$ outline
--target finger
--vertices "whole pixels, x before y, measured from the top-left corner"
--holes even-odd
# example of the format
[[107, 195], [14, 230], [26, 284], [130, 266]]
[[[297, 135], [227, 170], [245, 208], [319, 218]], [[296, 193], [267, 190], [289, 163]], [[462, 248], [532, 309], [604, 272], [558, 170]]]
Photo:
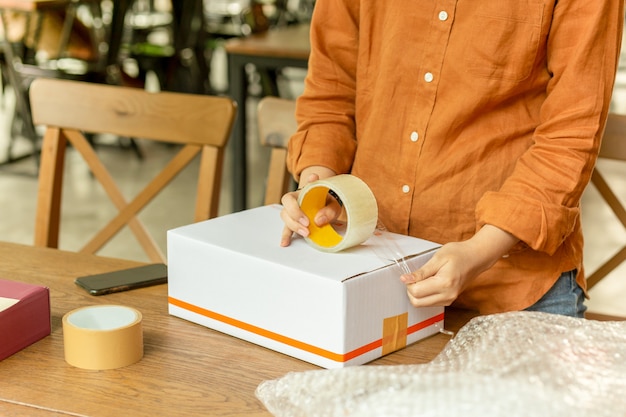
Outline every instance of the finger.
[[319, 210], [315, 216], [314, 221], [317, 226], [321, 227], [334, 221], [338, 218], [342, 211], [342, 208], [336, 200], [332, 199], [330, 200], [328, 205]]
[[308, 228], [309, 224], [309, 220], [300, 207], [297, 200], [298, 199], [299, 191], [289, 193], [285, 194], [281, 199], [281, 201], [283, 208], [281, 215], [283, 216], [283, 220], [286, 220], [285, 216], [299, 223], [303, 226]]
[[410, 284], [407, 285], [407, 291], [410, 296], [416, 299], [423, 299], [439, 294], [443, 292], [438, 281], [435, 277], [433, 277], [428, 279]]
[[292, 241], [293, 231], [287, 227], [284, 227], [281, 236], [280, 246], [282, 247], [286, 247], [290, 245], [291, 241]]
[[309, 224], [309, 220], [301, 210], [297, 202], [297, 198], [298, 192], [292, 192], [284, 195], [281, 200], [283, 207], [280, 214], [285, 226], [281, 235], [281, 246], [289, 246], [294, 232], [304, 237], [308, 236], [309, 232], [308, 228]]
[[[309, 221], [307, 217], [302, 213], [298, 210], [301, 215], [297, 214], [294, 216], [286, 209], [281, 210], [280, 216], [284, 223], [286, 228], [304, 237], [309, 236], [309, 228], [308, 230]], [[286, 231], [282, 234], [285, 235]]]
[[[281, 199], [281, 203], [283, 207], [280, 214], [285, 226], [281, 234], [280, 246], [285, 247], [290, 245], [293, 237], [293, 234], [296, 233], [304, 237], [308, 236], [310, 234], [308, 227], [310, 223], [308, 218], [300, 208], [298, 202], [299, 190], [285, 194]], [[307, 183], [315, 181], [319, 179], [318, 174], [310, 174], [307, 179]]]
[[440, 269], [438, 264], [435, 259], [431, 258], [427, 263], [417, 270], [412, 272], [409, 274], [403, 274], [400, 278], [402, 282], [408, 285], [423, 281], [433, 276], [435, 276], [439, 269]]
[[439, 305], [449, 305], [457, 298], [458, 294], [452, 284], [451, 286], [451, 280], [439, 275], [435, 275], [407, 285], [407, 293], [412, 306], [419, 307]]
[[414, 297], [409, 293], [408, 296], [410, 302], [413, 307], [420, 308], [438, 306], [448, 306], [452, 304], [453, 300], [440, 294], [435, 294], [425, 297], [418, 298]]
[[307, 178], [307, 184], [319, 180], [319, 175], [317, 174], [310, 174]]
[[284, 209], [291, 213], [296, 213], [300, 211], [297, 199], [299, 194], [299, 190], [295, 191], [284, 194], [281, 198], [281, 203]]

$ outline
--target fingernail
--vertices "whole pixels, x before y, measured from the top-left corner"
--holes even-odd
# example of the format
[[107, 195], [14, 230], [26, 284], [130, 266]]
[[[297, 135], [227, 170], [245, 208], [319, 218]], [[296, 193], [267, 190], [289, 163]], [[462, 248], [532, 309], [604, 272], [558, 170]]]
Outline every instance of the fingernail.
[[305, 228], [300, 228], [297, 233], [303, 237], [307, 237], [309, 234], [309, 230]]
[[307, 217], [302, 217], [299, 219], [299, 223], [304, 226], [307, 227], [309, 226], [309, 221]]

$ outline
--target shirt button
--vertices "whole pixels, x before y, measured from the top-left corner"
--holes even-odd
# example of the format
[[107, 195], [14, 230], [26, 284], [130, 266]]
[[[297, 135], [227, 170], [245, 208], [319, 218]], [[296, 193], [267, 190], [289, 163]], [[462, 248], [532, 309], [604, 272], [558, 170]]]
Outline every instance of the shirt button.
[[438, 16], [440, 21], [446, 21], [448, 18], [448, 13], [445, 11], [440, 11]]
[[407, 185], [403, 185], [402, 188], [402, 192], [406, 194], [407, 193], [410, 191], [410, 187]]
[[424, 80], [429, 83], [433, 81], [434, 77], [432, 73], [430, 72], [428, 72], [424, 74]]
[[415, 131], [413, 131], [410, 136], [410, 138], [412, 142], [416, 142], [419, 138], [419, 134]]

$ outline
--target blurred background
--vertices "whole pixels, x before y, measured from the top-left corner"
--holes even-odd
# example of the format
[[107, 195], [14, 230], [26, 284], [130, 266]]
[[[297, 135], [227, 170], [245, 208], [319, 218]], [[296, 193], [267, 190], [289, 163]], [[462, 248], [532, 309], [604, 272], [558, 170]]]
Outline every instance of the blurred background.
[[[154, 91], [165, 90], [224, 95], [229, 94], [228, 61], [224, 45], [229, 39], [243, 38], [284, 26], [308, 24], [315, 0], [194, 0], [114, 1], [68, 1], [70, 6], [44, 13], [41, 22], [36, 14], [1, 8], [3, 51], [0, 57], [1, 82], [0, 103], [0, 240], [31, 245], [33, 241], [37, 187], [37, 164], [36, 151], [41, 135], [41, 128], [29, 126], [27, 105], [24, 101], [24, 84], [35, 77], [61, 73], [63, 77], [127, 85]], [[248, 127], [246, 141], [249, 177], [247, 207], [262, 205], [270, 150], [260, 145], [256, 127], [256, 105], [261, 97], [271, 94], [293, 99], [301, 93], [306, 70], [287, 67], [268, 75], [251, 66], [245, 68], [248, 79], [248, 97], [245, 103]], [[98, 226], [117, 212], [80, 158], [70, 153], [67, 160], [63, 202], [65, 210], [60, 245], [61, 249], [77, 250]], [[150, 180], [157, 167], [172, 156], [175, 150], [172, 146], [145, 143], [141, 140], [103, 136], [94, 138], [94, 145], [124, 192], [132, 193]], [[586, 241], [585, 268], [592, 272], [626, 243], [626, 231], [591, 184], [583, 197], [582, 218]], [[180, 174], [162, 195], [139, 215], [148, 228], [169, 229], [192, 223], [196, 173], [191, 169]], [[595, 312], [626, 317], [626, 264], [622, 264], [593, 288], [588, 306]], [[146, 257], [135, 244], [133, 235], [125, 229], [102, 250], [100, 255], [145, 261]], [[597, 164], [621, 201], [626, 205], [626, 162], [601, 159]], [[612, 104], [612, 112], [626, 115], [626, 57], [620, 64]], [[230, 157], [227, 152], [220, 206], [220, 216], [233, 211]], [[166, 235], [162, 233], [156, 236], [162, 248], [166, 248]], [[267, 76], [275, 88], [267, 90]], [[16, 69], [19, 77], [11, 77], [11, 69]], [[119, 15], [121, 4], [125, 10], [121, 19]], [[280, 237], [277, 229], [276, 244]]]

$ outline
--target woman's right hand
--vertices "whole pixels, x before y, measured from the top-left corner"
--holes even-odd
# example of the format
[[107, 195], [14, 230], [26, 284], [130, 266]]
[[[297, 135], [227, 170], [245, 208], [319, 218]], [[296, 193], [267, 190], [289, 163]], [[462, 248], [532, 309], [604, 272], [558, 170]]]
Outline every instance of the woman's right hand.
[[[300, 186], [298, 190], [286, 194], [280, 199], [283, 206], [281, 213], [281, 217], [285, 225], [282, 233], [280, 245], [284, 247], [289, 246], [294, 233], [304, 237], [309, 236], [309, 220], [300, 207], [298, 203], [298, 199], [301, 188], [309, 183], [336, 175], [332, 170], [324, 167], [312, 167], [306, 169], [302, 172]], [[318, 211], [314, 219], [316, 226], [322, 226], [331, 222], [337, 218], [341, 213], [341, 207], [335, 199], [330, 198], [328, 205]]]

